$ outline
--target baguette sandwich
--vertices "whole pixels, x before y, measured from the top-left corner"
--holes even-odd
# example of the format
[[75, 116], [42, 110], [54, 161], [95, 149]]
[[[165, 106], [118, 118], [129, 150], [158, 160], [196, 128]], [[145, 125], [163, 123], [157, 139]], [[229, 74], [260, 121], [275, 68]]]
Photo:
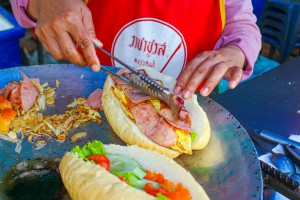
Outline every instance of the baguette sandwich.
[[[107, 119], [114, 131], [125, 143], [132, 145], [137, 145], [141, 147], [151, 149], [163, 154], [171, 158], [175, 158], [181, 154], [192, 154], [192, 150], [198, 150], [202, 149], [208, 144], [211, 135], [209, 122], [206, 114], [197, 102], [197, 96], [194, 94], [190, 100], [184, 100], [179, 97], [176, 100], [182, 107], [179, 118], [175, 118], [172, 113], [170, 108], [163, 102], [148, 95], [128, 84], [116, 77], [112, 77], [108, 76], [104, 85], [102, 99], [102, 106]], [[160, 73], [151, 68], [145, 67], [138, 67], [139, 71], [152, 78], [164, 87], [172, 91], [176, 82], [172, 77]], [[130, 76], [130, 72], [126, 69], [121, 69], [118, 73], [124, 76]]]
[[196, 182], [192, 175], [170, 158], [151, 150], [141, 148], [135, 145], [134, 146], [104, 145], [99, 141], [95, 141], [86, 144], [82, 147], [76, 146], [69, 152], [65, 153], [59, 165], [62, 180], [71, 198], [75, 200], [97, 200], [101, 199], [114, 200], [134, 200], [138, 199], [149, 200], [188, 200], [192, 199], [203, 200], [209, 199], [202, 187]]

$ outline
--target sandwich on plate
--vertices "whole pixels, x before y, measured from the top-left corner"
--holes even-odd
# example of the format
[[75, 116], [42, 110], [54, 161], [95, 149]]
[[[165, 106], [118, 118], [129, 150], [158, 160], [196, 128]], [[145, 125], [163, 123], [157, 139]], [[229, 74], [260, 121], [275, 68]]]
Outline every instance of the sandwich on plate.
[[[107, 119], [116, 134], [126, 143], [132, 145], [137, 145], [141, 147], [151, 149], [163, 154], [171, 158], [175, 158], [181, 154], [192, 154], [192, 150], [198, 150], [202, 149], [208, 144], [211, 135], [209, 122], [206, 114], [198, 103], [195, 93], [190, 100], [184, 100], [180, 97], [176, 97], [177, 102], [181, 105], [181, 110], [178, 117], [174, 116], [170, 108], [164, 102], [149, 95], [118, 78], [108, 76], [104, 85], [102, 97], [102, 106]], [[162, 86], [172, 91], [176, 82], [172, 77], [160, 73], [151, 68], [145, 67], [139, 67], [138, 70], [153, 79]], [[130, 71], [124, 68], [117, 72], [124, 76], [130, 76]]]
[[96, 140], [86, 144], [82, 147], [76, 146], [69, 152], [65, 153], [59, 165], [62, 180], [69, 194], [72, 199], [87, 200], [105, 199], [110, 200], [135, 200], [139, 199], [148, 200], [189, 200], [193, 199], [200, 200], [204, 200], [209, 199], [205, 191], [193, 177], [193, 176], [173, 160], [152, 150], [144, 149], [134, 145], [133, 146], [105, 145], [101, 142]]

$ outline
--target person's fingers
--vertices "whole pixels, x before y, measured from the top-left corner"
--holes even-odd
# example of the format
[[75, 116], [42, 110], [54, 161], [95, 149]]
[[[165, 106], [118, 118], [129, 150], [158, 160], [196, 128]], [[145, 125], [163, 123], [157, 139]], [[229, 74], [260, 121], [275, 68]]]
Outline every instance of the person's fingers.
[[[186, 87], [183, 92], [183, 97], [187, 99], [191, 97], [191, 96], [197, 89], [205, 79], [207, 79], [206, 82], [202, 88], [202, 90], [201, 88], [202, 93], [207, 95], [211, 92], [211, 88], [206, 87], [211, 80], [212, 79], [208, 79], [207, 78], [210, 74], [214, 66], [217, 66], [218, 71], [222, 71], [220, 69], [225, 67], [224, 62], [220, 62], [222, 63], [219, 67], [218, 64], [219, 60], [208, 57], [197, 69], [196, 69], [189, 81]], [[227, 70], [227, 68], [222, 70], [226, 71], [222, 74], [224, 75]], [[214, 84], [214, 82], [213, 82], [209, 84]]]
[[87, 63], [84, 57], [78, 52], [76, 47], [70, 35], [66, 32], [61, 32], [57, 34], [57, 39], [60, 45], [61, 50], [63, 55], [64, 55], [64, 58], [75, 64], [79, 66], [86, 66], [87, 64]]
[[228, 84], [229, 88], [233, 89], [241, 82], [243, 74], [243, 70], [239, 67], [231, 67], [227, 72], [225, 76], [230, 78]]
[[43, 38], [38, 38], [38, 39], [42, 45], [45, 50], [49, 53], [51, 54], [46, 42], [46, 41], [43, 40]]
[[87, 8], [85, 9], [83, 9], [82, 14], [82, 18], [83, 24], [86, 29], [90, 35], [92, 39], [96, 38], [95, 28], [94, 27], [91, 11]]
[[91, 67], [93, 71], [99, 71], [100, 69], [100, 62], [97, 56], [95, 48], [92, 39], [96, 38], [95, 31], [90, 11], [87, 9], [84, 13], [83, 11], [82, 25], [73, 26], [74, 32], [72, 30], [70, 33], [74, 38], [84, 55], [85, 59], [90, 67]]
[[56, 39], [52, 38], [48, 38], [47, 41], [47, 46], [52, 56], [57, 60], [62, 60], [64, 59], [64, 55], [62, 53], [58, 43]]
[[[204, 61], [206, 60], [207, 56], [206, 54], [199, 54], [199, 55], [190, 61], [183, 70], [178, 77], [177, 80], [176, 84], [174, 88], [174, 94], [178, 94], [184, 91], [185, 88], [191, 77], [195, 72], [196, 68]], [[186, 95], [188, 95], [187, 93]]]
[[87, 8], [86, 7], [86, 11], [83, 12], [83, 23], [86, 28], [86, 29], [90, 35], [94, 44], [95, 44], [99, 47], [103, 47], [103, 44], [96, 36], [95, 30], [92, 17], [91, 11]]
[[224, 62], [219, 62], [221, 63], [217, 63], [212, 69], [209, 76], [208, 77], [205, 83], [201, 89], [200, 94], [203, 96], [208, 96], [212, 91], [218, 84], [221, 80], [227, 71], [228, 67], [228, 65]]
[[[40, 40], [43, 46], [46, 50], [48, 52], [57, 60], [62, 60], [64, 57], [62, 53], [58, 43], [56, 40], [55, 34], [51, 29], [46, 26], [42, 28], [37, 28], [36, 33], [36, 34]], [[45, 34], [46, 33], [48, 34]]]

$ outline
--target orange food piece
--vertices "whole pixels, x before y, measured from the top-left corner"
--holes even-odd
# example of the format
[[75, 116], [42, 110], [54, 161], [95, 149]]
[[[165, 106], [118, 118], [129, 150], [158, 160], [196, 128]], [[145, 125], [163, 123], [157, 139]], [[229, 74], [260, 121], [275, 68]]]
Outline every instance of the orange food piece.
[[154, 181], [160, 183], [160, 187], [156, 188], [150, 183], [145, 184], [144, 191], [151, 195], [156, 197], [159, 193], [167, 197], [172, 200], [191, 200], [191, 196], [189, 190], [188, 190], [180, 183], [175, 184], [165, 179], [163, 175], [159, 173], [151, 172], [147, 170], [146, 169], [147, 174], [144, 178], [148, 180]]
[[1, 132], [5, 132], [5, 133], [9, 131], [9, 127], [10, 127], [11, 120], [7, 120], [0, 115], [0, 130]]
[[185, 188], [183, 187], [181, 183], [178, 183], [176, 186], [175, 191], [164, 194], [167, 197], [172, 200], [190, 200], [191, 198], [190, 192]]
[[166, 182], [167, 181], [161, 173], [157, 173], [146, 170], [146, 174], [147, 173], [145, 177], [143, 178], [145, 179], [153, 181], [160, 183], [165, 184]]
[[10, 127], [10, 125], [13, 119], [17, 116], [17, 112], [10, 108], [6, 109], [5, 109], [1, 112], [0, 117], [0, 131], [3, 132], [8, 132]]
[[13, 107], [13, 106], [10, 101], [9, 101], [5, 98], [3, 97], [5, 96], [0, 95], [0, 110], [9, 109], [9, 108], [12, 109]]
[[1, 114], [1, 117], [2, 115], [5, 119], [10, 120], [8, 119], [12, 120], [17, 116], [17, 112], [15, 110], [8, 108], [9, 109], [4, 109]]

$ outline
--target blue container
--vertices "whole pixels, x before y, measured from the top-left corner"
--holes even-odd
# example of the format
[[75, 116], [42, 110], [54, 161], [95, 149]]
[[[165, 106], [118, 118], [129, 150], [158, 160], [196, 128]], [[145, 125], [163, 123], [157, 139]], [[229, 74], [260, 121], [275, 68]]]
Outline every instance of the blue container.
[[5, 18], [8, 22], [12, 24], [13, 26], [11, 29], [0, 31], [0, 69], [5, 68], [17, 66], [21, 66], [22, 65], [21, 52], [19, 44], [19, 39], [25, 35], [25, 29], [19, 26], [19, 25], [13, 15], [6, 10], [2, 7], [0, 5], [0, 16], [1, 18]]
[[259, 22], [262, 13], [263, 11], [264, 6], [266, 2], [266, 0], [252, 0], [253, 10], [253, 12], [256, 16]]

